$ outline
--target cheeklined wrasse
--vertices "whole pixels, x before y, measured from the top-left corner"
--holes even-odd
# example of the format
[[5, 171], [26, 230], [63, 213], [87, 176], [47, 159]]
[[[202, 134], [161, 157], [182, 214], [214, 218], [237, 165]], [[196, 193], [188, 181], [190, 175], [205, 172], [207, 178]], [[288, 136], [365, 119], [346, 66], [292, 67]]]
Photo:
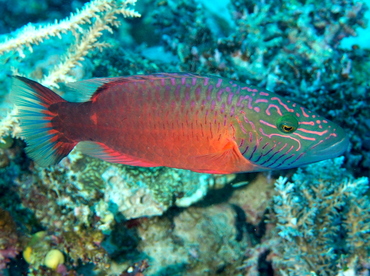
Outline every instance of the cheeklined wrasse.
[[86, 102], [68, 102], [51, 90], [34, 81], [18, 76], [14, 78], [13, 93], [15, 102], [19, 109], [19, 117], [23, 135], [28, 143], [26, 150], [29, 156], [42, 166], [57, 164], [63, 158], [75, 147], [82, 152], [109, 162], [146, 167], [164, 166], [191, 170], [196, 172], [221, 174], [260, 171], [276, 169], [287, 169], [338, 156], [346, 150], [349, 142], [345, 132], [341, 127], [313, 112], [272, 92], [229, 79], [213, 76], [203, 76], [187, 73], [161, 73], [149, 75], [139, 75], [126, 77], [90, 79], [69, 84], [70, 88], [84, 95]]

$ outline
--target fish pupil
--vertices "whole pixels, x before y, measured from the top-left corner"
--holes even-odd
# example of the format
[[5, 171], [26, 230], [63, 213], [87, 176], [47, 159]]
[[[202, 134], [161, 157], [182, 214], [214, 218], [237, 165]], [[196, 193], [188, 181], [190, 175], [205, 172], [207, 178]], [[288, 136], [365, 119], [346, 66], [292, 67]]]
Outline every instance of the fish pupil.
[[279, 130], [285, 133], [291, 133], [295, 131], [298, 127], [298, 122], [296, 117], [290, 114], [287, 114], [283, 116], [279, 118], [279, 119], [277, 122], [277, 126]]
[[283, 125], [282, 127], [283, 131], [288, 132], [292, 132], [294, 128], [291, 126]]

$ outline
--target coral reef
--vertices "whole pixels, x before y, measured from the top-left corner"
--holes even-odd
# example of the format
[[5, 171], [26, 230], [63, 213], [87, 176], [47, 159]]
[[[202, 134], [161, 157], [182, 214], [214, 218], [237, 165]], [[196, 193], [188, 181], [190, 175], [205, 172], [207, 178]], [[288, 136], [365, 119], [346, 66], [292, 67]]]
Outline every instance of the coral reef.
[[269, 205], [273, 194], [273, 186], [275, 179], [269, 176], [267, 177], [262, 173], [257, 174], [256, 178], [247, 183], [245, 187], [240, 188], [236, 187], [233, 196], [227, 201], [231, 204], [234, 204], [240, 207], [246, 215], [246, 222], [256, 226], [260, 224], [265, 219], [265, 215], [266, 209]]
[[43, 265], [48, 268], [55, 271], [62, 270], [64, 266], [65, 259], [63, 253], [57, 249], [53, 248], [55, 244], [53, 237], [48, 235], [46, 231], [41, 231], [32, 235], [26, 246], [23, 251], [23, 257], [26, 262], [30, 265], [29, 272], [38, 271], [40, 266]]
[[71, 154], [58, 165], [51, 168], [32, 168], [33, 172], [24, 172], [21, 177], [13, 180], [16, 192], [24, 206], [33, 212], [35, 217], [41, 226], [47, 229], [48, 234], [35, 247], [31, 244], [33, 260], [30, 264], [35, 271], [43, 264], [47, 253], [54, 248], [68, 255], [66, 265], [76, 266], [79, 262], [96, 264], [97, 269], [105, 269], [110, 266], [110, 254], [104, 241], [116, 232], [116, 223], [134, 218], [162, 215], [172, 205], [186, 207], [203, 198], [209, 189], [216, 186], [221, 187], [233, 179], [233, 176], [216, 176], [166, 168], [138, 168], [109, 163], [96, 159], [84, 156], [77, 152]]
[[[0, 59], [3, 65], [0, 75], [0, 169], [0, 274], [12, 271], [32, 275], [258, 275], [366, 275], [369, 271], [369, 214], [368, 181], [364, 176], [370, 177], [370, 104], [368, 79], [370, 50], [354, 45], [350, 50], [339, 47], [342, 39], [356, 34], [356, 28], [365, 26], [364, 12], [368, 9], [363, 1], [275, 1], [237, 0], [223, 1], [222, 11], [205, 8], [202, 1], [188, 0], [140, 0], [136, 5], [143, 17], [126, 23], [119, 19], [120, 15], [136, 17], [140, 14], [130, 8], [136, 1], [92, 0], [84, 5], [77, 1], [63, 3], [62, 11], [50, 12], [61, 0], [42, 0], [6, 4], [6, 12], [0, 20], [0, 30], [12, 31], [11, 26], [21, 26], [33, 18], [42, 24], [31, 24], [0, 38]], [[190, 71], [205, 74], [217, 74], [270, 89], [315, 111], [345, 127], [351, 140], [351, 147], [345, 158], [314, 164], [300, 170], [248, 176], [217, 176], [164, 168], [139, 168], [107, 163], [74, 152], [57, 166], [46, 168], [37, 167], [24, 153], [24, 142], [13, 137], [20, 135], [15, 111], [7, 99], [10, 88], [9, 74], [16, 73], [40, 80], [63, 91], [61, 82], [90, 77], [109, 77], [158, 72]], [[18, 259], [10, 262], [22, 251], [28, 267]], [[66, 13], [75, 8], [81, 8], [67, 18]], [[62, 95], [75, 98], [79, 95]]]
[[281, 240], [282, 259], [280, 264], [289, 275], [298, 275], [314, 273], [318, 275], [333, 275], [345, 271], [351, 266], [354, 260], [358, 267], [353, 270], [359, 272], [361, 266], [367, 262], [370, 255], [370, 201], [367, 195], [369, 180], [365, 177], [355, 179], [344, 169], [339, 167], [343, 164], [343, 156], [333, 160], [323, 161], [299, 170], [292, 178], [292, 182], [288, 182], [287, 178], [280, 177], [274, 185], [278, 195], [274, 196], [274, 208], [277, 218], [277, 230]]
[[206, 207], [190, 207], [175, 215], [173, 219], [166, 217], [156, 218], [145, 222], [140, 225], [138, 230], [142, 240], [139, 245], [140, 250], [144, 253], [149, 256], [150, 267], [148, 269], [148, 275], [236, 275], [238, 266], [242, 264], [244, 253], [250, 242], [247, 235], [240, 236], [237, 221], [237, 215], [232, 205], [223, 203]]
[[16, 225], [11, 216], [10, 213], [0, 208], [0, 274], [2, 269], [6, 268], [6, 264], [10, 258], [15, 258], [19, 253], [21, 249], [21, 244], [18, 235]]
[[147, 260], [144, 260], [138, 263], [133, 264], [135, 265], [129, 267], [126, 271], [119, 275], [122, 276], [143, 276], [145, 275], [141, 272], [144, 272], [148, 267], [149, 266]]

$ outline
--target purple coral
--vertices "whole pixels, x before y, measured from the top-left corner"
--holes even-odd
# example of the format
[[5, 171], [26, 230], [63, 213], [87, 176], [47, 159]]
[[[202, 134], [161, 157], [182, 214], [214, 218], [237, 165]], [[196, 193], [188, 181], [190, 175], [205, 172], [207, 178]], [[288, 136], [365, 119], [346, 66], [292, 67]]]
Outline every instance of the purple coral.
[[15, 258], [19, 252], [19, 249], [15, 246], [10, 246], [6, 249], [0, 250], [0, 269], [4, 269], [6, 268], [6, 264], [9, 260], [9, 258]]

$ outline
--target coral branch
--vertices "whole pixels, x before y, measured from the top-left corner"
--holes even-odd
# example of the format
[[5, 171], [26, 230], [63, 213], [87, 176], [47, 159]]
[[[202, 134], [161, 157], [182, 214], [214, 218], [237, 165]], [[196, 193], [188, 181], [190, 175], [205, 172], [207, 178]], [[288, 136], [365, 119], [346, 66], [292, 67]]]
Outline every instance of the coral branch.
[[75, 32], [81, 30], [81, 25], [86, 24], [90, 24], [93, 18], [99, 17], [98, 13], [117, 8], [118, 5], [122, 6], [121, 10], [116, 10], [128, 17], [138, 17], [140, 14], [125, 7], [129, 4], [133, 4], [137, 1], [131, 0], [127, 0], [121, 3], [121, 1], [107, 0], [95, 0], [86, 4], [81, 11], [77, 11], [68, 18], [54, 24], [49, 24], [40, 26], [36, 26], [32, 24], [29, 24], [19, 30], [14, 31], [15, 37], [8, 40], [0, 44], [0, 55], [10, 51], [18, 51], [21, 57], [26, 57], [22, 50], [27, 46], [32, 52], [32, 45], [38, 44], [51, 37], [56, 36], [61, 37], [61, 34], [71, 31]]
[[[333, 275], [339, 273], [355, 259], [365, 262], [370, 248], [370, 239], [368, 234], [370, 230], [370, 203], [366, 193], [368, 189], [368, 180], [365, 176], [354, 180], [344, 169], [340, 168], [344, 158], [339, 157], [333, 160], [329, 160], [310, 165], [305, 169], [300, 169], [293, 177], [293, 183], [287, 181], [287, 178], [280, 177], [275, 184], [277, 194], [274, 198], [275, 203], [274, 208], [278, 221], [277, 226], [281, 239], [280, 246], [284, 262], [282, 264], [289, 275], [309, 275], [312, 270], [318, 275]], [[334, 274], [327, 274], [330, 270]]]

